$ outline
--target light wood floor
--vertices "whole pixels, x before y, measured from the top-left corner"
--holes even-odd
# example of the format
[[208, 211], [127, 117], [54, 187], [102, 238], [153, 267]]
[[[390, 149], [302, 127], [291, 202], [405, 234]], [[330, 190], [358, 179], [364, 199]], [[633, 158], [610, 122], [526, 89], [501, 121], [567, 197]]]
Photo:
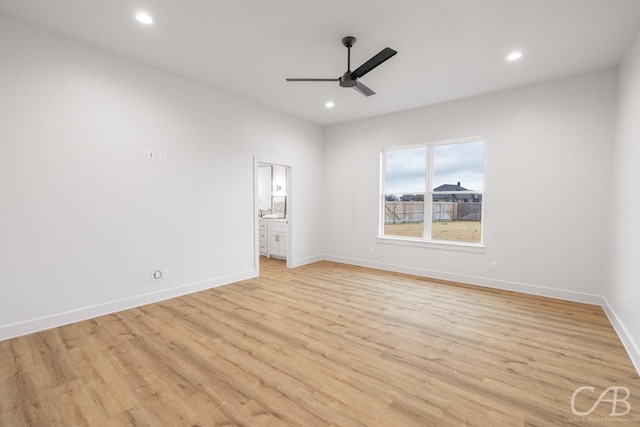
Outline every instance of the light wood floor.
[[[0, 343], [0, 426], [292, 426], [505, 426], [640, 425], [640, 380], [612, 327], [600, 307], [460, 285], [433, 282], [426, 279], [324, 262], [287, 270], [282, 261], [262, 259], [260, 278], [246, 281]], [[580, 386], [593, 386], [595, 391], [583, 390], [574, 401], [577, 410], [587, 412], [607, 386], [623, 386], [630, 390], [628, 415], [610, 417], [612, 391], [589, 416], [577, 417], [571, 411], [571, 395]], [[623, 412], [626, 404], [618, 401], [617, 413]]]

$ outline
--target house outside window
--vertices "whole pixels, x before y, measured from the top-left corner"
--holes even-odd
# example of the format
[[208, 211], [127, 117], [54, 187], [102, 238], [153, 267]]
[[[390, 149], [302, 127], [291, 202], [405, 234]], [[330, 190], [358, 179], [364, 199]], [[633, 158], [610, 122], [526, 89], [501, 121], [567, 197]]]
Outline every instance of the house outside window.
[[468, 244], [482, 244], [482, 232], [484, 180], [484, 138], [468, 138], [459, 140], [438, 142], [397, 148], [390, 148], [382, 150], [382, 187], [380, 236], [385, 238]]

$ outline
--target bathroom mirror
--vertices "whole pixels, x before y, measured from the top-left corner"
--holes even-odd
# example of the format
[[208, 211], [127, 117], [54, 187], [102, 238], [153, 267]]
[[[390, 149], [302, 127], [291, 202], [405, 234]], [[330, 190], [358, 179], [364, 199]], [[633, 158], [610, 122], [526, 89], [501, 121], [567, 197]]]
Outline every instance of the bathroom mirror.
[[271, 210], [271, 192], [272, 170], [271, 166], [260, 166], [258, 169], [258, 207], [259, 211], [263, 212]]
[[279, 165], [264, 165], [258, 167], [258, 202], [259, 216], [265, 218], [286, 218], [287, 171], [287, 168]]

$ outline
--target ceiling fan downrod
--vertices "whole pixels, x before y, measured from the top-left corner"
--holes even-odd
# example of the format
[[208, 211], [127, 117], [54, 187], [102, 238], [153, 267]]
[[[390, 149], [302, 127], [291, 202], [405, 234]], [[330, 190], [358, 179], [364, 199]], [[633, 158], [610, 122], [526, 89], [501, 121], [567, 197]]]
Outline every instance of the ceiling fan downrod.
[[352, 36], [347, 36], [342, 39], [342, 43], [348, 50], [347, 66], [347, 70], [339, 79], [339, 85], [342, 87], [353, 87], [357, 85], [357, 80], [351, 77], [350, 62], [350, 52], [351, 48], [356, 41], [356, 38]]

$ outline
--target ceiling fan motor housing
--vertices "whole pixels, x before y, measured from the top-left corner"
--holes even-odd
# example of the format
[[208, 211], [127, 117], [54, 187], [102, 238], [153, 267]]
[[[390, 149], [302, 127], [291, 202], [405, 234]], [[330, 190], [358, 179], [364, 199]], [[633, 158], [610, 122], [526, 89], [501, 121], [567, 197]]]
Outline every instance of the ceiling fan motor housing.
[[351, 76], [351, 72], [347, 70], [339, 79], [339, 85], [342, 87], [353, 87], [357, 85], [358, 84], [357, 79], [352, 78]]

